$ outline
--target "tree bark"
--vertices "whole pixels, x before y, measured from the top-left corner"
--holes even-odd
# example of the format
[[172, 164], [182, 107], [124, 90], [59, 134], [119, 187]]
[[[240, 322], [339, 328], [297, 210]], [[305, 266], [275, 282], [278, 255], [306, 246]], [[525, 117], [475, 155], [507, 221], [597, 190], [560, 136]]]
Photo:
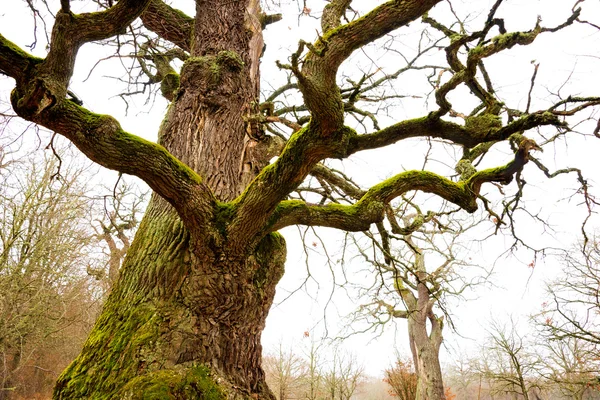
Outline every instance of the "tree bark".
[[429, 335], [426, 326], [427, 317], [422, 317], [422, 311], [418, 311], [413, 313], [408, 319], [409, 338], [417, 377], [417, 400], [445, 400], [445, 395], [442, 374], [439, 361], [439, 351], [441, 343], [441, 332], [437, 332], [435, 327]]
[[[180, 398], [203, 398], [211, 393], [220, 398], [250, 398], [255, 395], [262, 399], [271, 399], [272, 395], [266, 386], [262, 369], [260, 336], [275, 292], [275, 285], [282, 275], [285, 258], [285, 243], [280, 235], [272, 234], [265, 238], [252, 255], [239, 257], [208, 257], [190, 248], [190, 234], [169, 204], [154, 196], [123, 266], [121, 277], [109, 297], [103, 311], [79, 356], [60, 377], [55, 390], [55, 399], [95, 398], [141, 398], [142, 394], [162, 393]], [[210, 374], [203, 368], [210, 367]]]
[[[433, 307], [437, 300], [436, 295], [431, 293], [431, 289], [427, 285], [428, 275], [425, 265], [425, 258], [423, 250], [418, 247], [410, 235], [406, 235], [405, 240], [411, 247], [414, 257], [413, 267], [416, 274], [416, 295], [399, 282], [396, 289], [407, 306], [407, 311], [397, 315], [408, 319], [409, 342], [417, 377], [417, 385], [416, 400], [446, 400], [442, 374], [439, 359], [439, 350], [442, 342], [443, 318], [435, 315]], [[429, 332], [427, 328], [428, 322], [431, 324]]]
[[[182, 219], [168, 203], [154, 194], [125, 261], [120, 279], [114, 288], [81, 354], [59, 378], [54, 395], [56, 399], [95, 398], [149, 398], [153, 395], [169, 398], [274, 398], [267, 386], [261, 364], [261, 335], [275, 292], [275, 286], [282, 275], [286, 252], [283, 238], [274, 232], [266, 236], [251, 251], [235, 253], [227, 250], [228, 239], [226, 229], [230, 206], [215, 212], [215, 227], [197, 226]], [[258, 1], [231, 2], [199, 1], [190, 57], [182, 68], [179, 87], [159, 132], [159, 143], [202, 177], [219, 202], [230, 201], [240, 194], [245, 183], [263, 167], [264, 160], [249, 159], [248, 143], [262, 139], [252, 136], [247, 121], [249, 116], [258, 110], [259, 88], [259, 58], [263, 46], [260, 26]]]

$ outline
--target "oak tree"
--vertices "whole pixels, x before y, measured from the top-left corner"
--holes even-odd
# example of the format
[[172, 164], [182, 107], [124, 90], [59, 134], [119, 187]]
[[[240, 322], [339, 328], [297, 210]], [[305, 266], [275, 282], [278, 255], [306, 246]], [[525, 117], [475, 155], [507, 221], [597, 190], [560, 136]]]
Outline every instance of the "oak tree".
[[[102, 312], [83, 349], [58, 380], [54, 395], [58, 399], [164, 397], [189, 398], [273, 398], [261, 366], [261, 333], [285, 262], [286, 244], [278, 230], [291, 225], [321, 226], [360, 232], [385, 219], [390, 202], [413, 190], [430, 193], [473, 213], [481, 203], [490, 208], [481, 190], [485, 183], [509, 184], [516, 175], [519, 191], [497, 216], [498, 224], [510, 223], [524, 183], [520, 176], [526, 162], [533, 161], [549, 178], [556, 175], [529, 153], [568, 134], [569, 117], [598, 105], [600, 99], [589, 94], [557, 98], [553, 104], [538, 108], [508, 104], [496, 92], [485, 62], [518, 46], [534, 45], [538, 38], [584, 24], [594, 28], [583, 12], [584, 1], [578, 0], [559, 23], [546, 25], [540, 18], [523, 31], [509, 31], [510, 25], [497, 15], [504, 1], [496, 1], [480, 24], [471, 28], [453, 17], [452, 6], [436, 18], [428, 14], [441, 0], [389, 0], [364, 10], [350, 0], [330, 0], [317, 13], [304, 2], [301, 14], [320, 17], [320, 29], [314, 42], [300, 41], [296, 50], [277, 66], [289, 73], [289, 82], [261, 101], [259, 68], [265, 25], [281, 17], [262, 13], [258, 0], [223, 1], [195, 0], [195, 12], [189, 16], [160, 0], [93, 0], [94, 12], [75, 13], [71, 0], [38, 0], [55, 13], [45, 57], [35, 57], [0, 33], [0, 72], [15, 80], [10, 99], [15, 114], [67, 138], [92, 160], [105, 167], [142, 178], [155, 192]], [[132, 42], [135, 52], [122, 55], [136, 60], [151, 86], [156, 83], [170, 103], [155, 143], [125, 131], [115, 118], [90, 111], [68, 90], [79, 50], [86, 43], [112, 40], [119, 45]], [[327, 167], [327, 161], [400, 143], [412, 138], [440, 141], [463, 150], [455, 177], [422, 170], [402, 171], [369, 188], [357, 188], [342, 174]], [[416, 44], [417, 58], [406, 58], [394, 72], [375, 68], [356, 78], [342, 79], [342, 69], [353, 53], [419, 22], [424, 30]], [[421, 116], [397, 119], [382, 128], [367, 105], [393, 99], [380, 89], [406, 71], [423, 71], [431, 85], [431, 99]], [[491, 168], [478, 168], [477, 161], [500, 143], [509, 143], [515, 153]], [[438, 50], [446, 56], [441, 65], [420, 64], [419, 55]], [[319, 185], [308, 190], [321, 198], [316, 201], [297, 193], [310, 174]], [[302, 103], [287, 107], [279, 100], [291, 91], [301, 94]], [[462, 106], [452, 104], [454, 93], [467, 87], [469, 100]], [[549, 139], [531, 130], [543, 126], [556, 127]], [[390, 54], [399, 54], [394, 39], [382, 46]], [[370, 126], [353, 124], [349, 116], [373, 122]], [[587, 195], [587, 184], [579, 172], [581, 192]], [[276, 126], [288, 129], [287, 134], [270, 134]]]
[[[365, 261], [373, 267], [373, 281], [365, 284], [363, 289], [367, 296], [371, 296], [370, 301], [361, 305], [355, 315], [356, 321], [367, 325], [366, 330], [378, 331], [384, 329], [387, 324], [399, 319], [407, 321], [408, 344], [411, 352], [416, 382], [416, 398], [443, 398], [445, 392], [439, 354], [443, 339], [445, 316], [449, 317], [447, 299], [459, 298], [473, 286], [483, 281], [483, 277], [464, 279], [463, 275], [471, 274], [469, 262], [461, 259], [460, 237], [477, 225], [467, 221], [460, 221], [452, 210], [444, 212], [430, 212], [424, 215], [418, 206], [412, 207], [410, 199], [406, 199], [403, 208], [387, 216], [391, 226], [389, 232], [383, 223], [378, 223], [375, 232], [366, 234], [370, 242], [368, 248], [357, 244]], [[397, 372], [403, 385], [410, 381], [404, 378], [406, 367], [403, 361], [397, 360]], [[429, 222], [433, 222], [434, 226], [423, 227]]]

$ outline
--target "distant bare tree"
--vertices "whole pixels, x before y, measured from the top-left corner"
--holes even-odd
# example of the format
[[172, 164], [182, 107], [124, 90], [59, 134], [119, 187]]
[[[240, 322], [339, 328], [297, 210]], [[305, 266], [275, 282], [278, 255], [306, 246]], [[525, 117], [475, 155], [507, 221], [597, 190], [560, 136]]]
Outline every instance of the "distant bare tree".
[[311, 340], [310, 345], [306, 352], [295, 350], [299, 346], [291, 346], [286, 350], [281, 343], [277, 350], [267, 353], [264, 358], [266, 379], [278, 400], [292, 399], [315, 400], [349, 400], [356, 394], [359, 387], [365, 378], [363, 366], [358, 362], [355, 355], [344, 352], [337, 347], [330, 348], [324, 341], [317, 341]]
[[104, 242], [106, 249], [103, 259], [103, 265], [88, 268], [88, 273], [107, 284], [108, 289], [118, 280], [121, 265], [130, 245], [133, 234], [137, 228], [142, 213], [146, 205], [146, 194], [134, 183], [128, 181], [120, 184], [111, 189], [109, 194], [102, 196], [101, 205], [94, 212], [95, 220], [92, 224], [98, 239]]
[[544, 351], [543, 366], [543, 375], [550, 385], [566, 398], [576, 400], [583, 400], [588, 396], [594, 396], [600, 399], [600, 383], [597, 379], [600, 375], [600, 360], [597, 352], [590, 343], [574, 337], [567, 337], [561, 340], [546, 340], [541, 344]]
[[593, 392], [600, 396], [600, 383], [597, 378], [600, 374], [600, 360], [597, 356], [600, 352], [600, 250], [599, 236], [595, 234], [570, 251], [564, 253], [561, 274], [548, 284], [547, 291], [551, 300], [543, 304], [543, 309], [536, 317], [537, 322], [542, 331], [544, 347], [547, 353], [546, 362], [547, 379], [557, 385], [562, 393], [578, 400]]
[[0, 175], [3, 180], [0, 190], [0, 399], [7, 399], [11, 393], [29, 398], [38, 392], [47, 395], [53, 381], [72, 358], [76, 356], [92, 324], [97, 310], [90, 284], [85, 272], [88, 251], [95, 240], [87, 220], [90, 205], [87, 196], [83, 168], [66, 162], [67, 157], [62, 153], [62, 160], [53, 156], [12, 155], [11, 159], [4, 154]]
[[323, 384], [324, 399], [329, 400], [350, 400], [354, 394], [358, 386], [364, 378], [364, 367], [357, 361], [356, 356], [350, 353], [345, 353], [336, 347], [333, 353], [333, 359], [329, 369], [324, 375]]
[[468, 262], [460, 236], [477, 224], [472, 220], [462, 221], [455, 216], [453, 210], [425, 213], [409, 199], [404, 199], [405, 203], [397, 208], [389, 208], [387, 215], [389, 227], [380, 222], [375, 231], [366, 233], [371, 241], [368, 247], [363, 246], [357, 241], [362, 256], [375, 270], [375, 280], [367, 281], [370, 285], [363, 285], [364, 293], [372, 300], [361, 306], [355, 316], [355, 321], [365, 323], [369, 330], [378, 330], [394, 319], [406, 319], [410, 347], [417, 380], [417, 397], [425, 399], [444, 399], [445, 391], [439, 357], [439, 353], [442, 342], [445, 317], [449, 317], [446, 302], [449, 297], [459, 297], [473, 285], [483, 280], [483, 275], [467, 280], [463, 277], [466, 269], [473, 266]]
[[310, 340], [307, 350], [304, 355], [306, 360], [306, 373], [304, 377], [302, 398], [308, 400], [318, 400], [321, 393], [323, 384], [323, 378], [324, 357], [321, 350], [324, 346], [322, 342], [318, 342], [310, 336], [310, 332], [306, 331], [305, 334], [305, 338]]
[[301, 386], [307, 374], [307, 366], [305, 361], [302, 357], [295, 353], [292, 347], [285, 349], [281, 341], [277, 350], [266, 355], [263, 360], [268, 384], [278, 400], [296, 399], [300, 398]]
[[590, 344], [596, 351], [600, 351], [600, 303], [600, 236], [596, 235], [571, 252], [565, 252], [563, 274], [548, 286], [548, 292], [552, 300], [548, 304], [542, 315], [541, 323], [548, 337], [555, 340], [560, 340], [568, 338], [576, 338]]
[[509, 325], [504, 325], [494, 320], [491, 324], [488, 341], [481, 350], [488, 355], [486, 362], [480, 365], [481, 372], [493, 383], [492, 392], [497, 393], [505, 393], [516, 397], [520, 396], [526, 400], [537, 400], [533, 389], [539, 388], [538, 371], [541, 365], [541, 360], [535, 350], [533, 340], [527, 340], [518, 333], [515, 321], [511, 317]]

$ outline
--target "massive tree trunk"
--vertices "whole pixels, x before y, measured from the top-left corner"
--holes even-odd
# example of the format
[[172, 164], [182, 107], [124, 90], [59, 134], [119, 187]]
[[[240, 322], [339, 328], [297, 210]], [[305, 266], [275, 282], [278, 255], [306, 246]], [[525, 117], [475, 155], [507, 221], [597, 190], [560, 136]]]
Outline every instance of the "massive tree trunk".
[[[191, 248], [190, 235], [169, 205], [154, 196], [125, 262], [120, 280], [109, 297], [102, 313], [80, 355], [62, 375], [57, 384], [55, 397], [63, 399], [89, 398], [142, 398], [141, 395], [188, 396], [182, 398], [219, 398], [218, 392], [225, 398], [248, 398], [253, 394], [265, 399], [273, 398], [266, 386], [262, 369], [260, 336], [273, 298], [275, 285], [283, 273], [286, 246], [278, 234], [268, 235], [252, 255], [233, 256], [229, 255], [210, 256]], [[210, 367], [212, 372], [208, 374], [205, 366]], [[204, 375], [206, 383], [201, 384]]]
[[[124, 263], [120, 279], [111, 294], [81, 354], [61, 376], [56, 386], [55, 397], [61, 399], [88, 398], [140, 398], [153, 395], [193, 398], [272, 398], [261, 367], [261, 333], [275, 293], [275, 286], [282, 275], [285, 258], [285, 243], [279, 234], [269, 234], [251, 251], [230, 252], [225, 250], [228, 239], [226, 234], [227, 206], [216, 215], [215, 232], [208, 232], [211, 241], [196, 240], [192, 231], [206, 231], [206, 226], [185, 226], [171, 205], [155, 194]], [[246, 149], [255, 138], [248, 137], [247, 116], [254, 112], [259, 99], [258, 63], [263, 44], [258, 19], [258, 2], [251, 1], [247, 8], [245, 2], [199, 1], [190, 55], [181, 72], [179, 88], [175, 89], [172, 103], [159, 132], [159, 143], [203, 177], [219, 202], [235, 199], [256, 170], [244, 164], [265, 162], [249, 159]]]

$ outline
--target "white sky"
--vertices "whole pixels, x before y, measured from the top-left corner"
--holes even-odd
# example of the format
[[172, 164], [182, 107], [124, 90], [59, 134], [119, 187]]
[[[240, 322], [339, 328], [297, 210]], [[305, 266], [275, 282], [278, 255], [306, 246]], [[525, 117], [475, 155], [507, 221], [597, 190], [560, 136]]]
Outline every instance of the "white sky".
[[[576, 25], [565, 32], [541, 35], [533, 45], [515, 48], [485, 63], [500, 95], [516, 108], [526, 102], [534, 60], [540, 63], [532, 110], [547, 107], [548, 91], [556, 92], [562, 84], [561, 94], [585, 95], [600, 94], [600, 32]], [[483, 337], [487, 318], [512, 314], [526, 316], [538, 310], [543, 300], [543, 284], [561, 269], [555, 259], [539, 260], [533, 270], [527, 266], [533, 260], [530, 252], [520, 251], [513, 257], [497, 259], [513, 241], [499, 235], [480, 245], [472, 245], [473, 258], [490, 270], [493, 266], [495, 287], [486, 287], [471, 295], [478, 300], [460, 302], [452, 312], [462, 338], [446, 330], [445, 335], [449, 347], [472, 350]], [[323, 307], [331, 293], [331, 273], [324, 257], [322, 244], [310, 247], [311, 273], [321, 282], [318, 291], [315, 283], [271, 310], [263, 338], [265, 348], [274, 347], [280, 340], [302, 342], [304, 331], [311, 330], [316, 337], [325, 331], [323, 318], [326, 314], [329, 336], [335, 336], [342, 317], [356, 308], [339, 290], [324, 315]], [[106, 76], [119, 74], [114, 72], [115, 60], [100, 64], [86, 81], [89, 71], [99, 58], [98, 52], [103, 50], [95, 45], [85, 45], [80, 52], [75, 75], [70, 88], [82, 98], [86, 107], [95, 112], [111, 114], [130, 132], [154, 140], [167, 104], [159, 97], [151, 108], [143, 96], [132, 98], [127, 116], [122, 100], [116, 96], [124, 87]], [[529, 220], [521, 218], [520, 232], [535, 244], [568, 247], [576, 240], [584, 216], [579, 198], [570, 201], [565, 198], [577, 188], [575, 176], [568, 176], [549, 181], [528, 164], [525, 176], [531, 187], [526, 200], [531, 209], [539, 210], [557, 230], [555, 234], [546, 234]], [[364, 185], [370, 185], [405, 169], [422, 168], [424, 145], [419, 141], [406, 141], [383, 151], [366, 152], [337, 165]], [[262, 74], [276, 87], [285, 80], [285, 75], [274, 67], [274, 59], [285, 60], [296, 49], [298, 38], [315, 39], [318, 20], [305, 16], [298, 18], [297, 2], [282, 4], [285, 19], [268, 27], [265, 36], [267, 50], [262, 62]], [[574, 1], [558, 0], [523, 0], [508, 2], [499, 9], [498, 16], [505, 17], [508, 31], [531, 29], [540, 13], [543, 26], [554, 26], [563, 22]], [[363, 358], [369, 373], [375, 375], [390, 364], [395, 347], [408, 355], [405, 322], [399, 322], [397, 330], [390, 326], [380, 338], [364, 335], [350, 338], [343, 344]], [[596, 164], [599, 140], [572, 136], [568, 144], [558, 143], [554, 152], [549, 147], [540, 157], [546, 164], [558, 166], [577, 166], [583, 169], [592, 184], [598, 180]], [[0, 33], [24, 48], [33, 41], [30, 16], [22, 1], [13, 0], [0, 9]], [[305, 257], [295, 227], [284, 230], [289, 246], [286, 270], [276, 297], [278, 303], [306, 277]], [[367, 66], [366, 54], [388, 73], [401, 65], [399, 58], [384, 58], [376, 46], [357, 53], [342, 69], [359, 79], [356, 67]], [[427, 111], [422, 99], [405, 99], [380, 120], [383, 126], [409, 117], [425, 115]], [[464, 1], [452, 1], [456, 12], [474, 22], [485, 17], [492, 1]], [[428, 89], [423, 86], [423, 78], [414, 74], [393, 83], [396, 93], [425, 95]], [[399, 32], [398, 39], [405, 49], [414, 49], [420, 24], [416, 22]], [[342, 235], [331, 230], [321, 230], [331, 259], [336, 259]], [[435, 152], [444, 163], [430, 165], [436, 172], [450, 174], [453, 160], [440, 145]], [[450, 97], [457, 110], [467, 113], [471, 110], [466, 91], [462, 90]], [[429, 14], [447, 22], [450, 14], [446, 3], [442, 3]], [[590, 0], [584, 3], [588, 17], [600, 15], [599, 2]], [[6, 99], [11, 80], [0, 79], [0, 94]], [[496, 165], [510, 161], [510, 154], [506, 151], [493, 158]], [[44, 38], [38, 34], [37, 55], [44, 56]], [[347, 271], [361, 269], [359, 259], [348, 262]], [[320, 1], [308, 1], [308, 7], [315, 11], [325, 3]], [[373, 1], [355, 1], [357, 8], [373, 7]], [[186, 1], [181, 8], [192, 14], [192, 1]], [[443, 350], [443, 359], [449, 363], [454, 356]], [[85, 7], [92, 2], [84, 0], [73, 5]], [[591, 124], [578, 127], [591, 134]], [[597, 222], [594, 218], [588, 227], [593, 228]], [[434, 54], [432, 62], [444, 55]], [[265, 82], [262, 89], [269, 92], [269, 87]], [[483, 189], [492, 193], [492, 186]]]

